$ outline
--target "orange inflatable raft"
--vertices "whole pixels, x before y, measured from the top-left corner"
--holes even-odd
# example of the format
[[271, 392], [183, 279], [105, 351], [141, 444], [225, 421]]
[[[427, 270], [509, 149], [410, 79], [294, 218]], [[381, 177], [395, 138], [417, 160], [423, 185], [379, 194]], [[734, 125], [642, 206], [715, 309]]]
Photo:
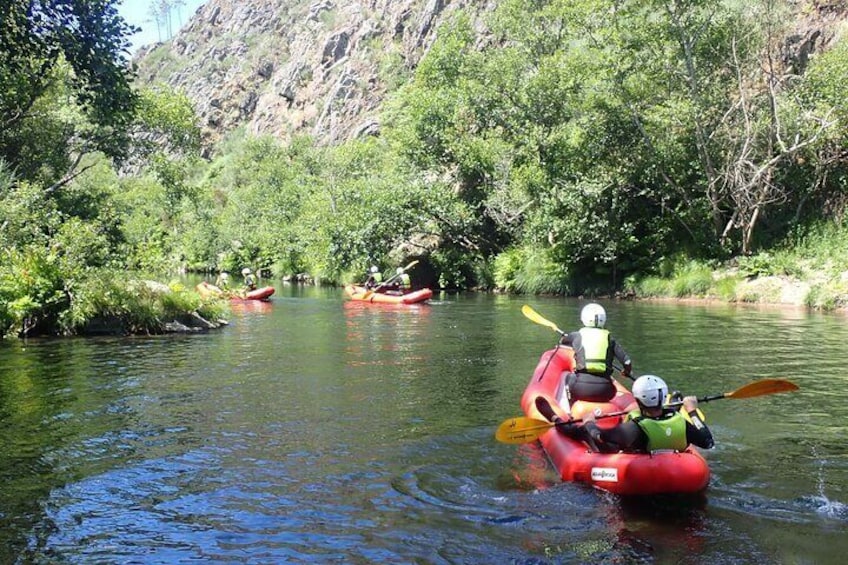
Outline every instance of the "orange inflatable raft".
[[[621, 495], [638, 495], [696, 493], [706, 489], [710, 476], [710, 470], [703, 456], [692, 445], [682, 452], [665, 451], [648, 454], [624, 453], [605, 454], [591, 451], [585, 443], [567, 437], [552, 428], [539, 437], [539, 441], [563, 480], [587, 483], [598, 488]], [[564, 418], [568, 418], [568, 411], [557, 401], [561, 396], [563, 383], [562, 372], [571, 371], [574, 365], [573, 352], [569, 347], [558, 347], [543, 353], [521, 400], [521, 406], [528, 417], [545, 420], [536, 407], [536, 398], [540, 396], [546, 398], [557, 414]], [[616, 381], [618, 392], [611, 401], [604, 403], [577, 401], [571, 407], [571, 417], [580, 418], [589, 412], [609, 414], [638, 408], [634, 398], [625, 387]], [[620, 422], [623, 416], [597, 419], [598, 426], [611, 427]]]
[[385, 292], [376, 292], [370, 291], [363, 286], [353, 285], [347, 285], [344, 290], [351, 300], [375, 303], [404, 304], [413, 304], [423, 302], [431, 298], [433, 293], [429, 288], [425, 288], [399, 295], [395, 294], [389, 294]]

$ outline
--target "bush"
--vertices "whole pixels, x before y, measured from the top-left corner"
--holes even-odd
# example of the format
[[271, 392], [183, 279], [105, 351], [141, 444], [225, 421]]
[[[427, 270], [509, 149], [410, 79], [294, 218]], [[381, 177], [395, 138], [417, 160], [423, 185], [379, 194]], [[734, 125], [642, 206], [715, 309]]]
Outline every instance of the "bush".
[[826, 282], [812, 286], [805, 300], [805, 304], [809, 307], [826, 311], [834, 310], [838, 308], [845, 307], [848, 302], [848, 282], [844, 281], [840, 279]]
[[670, 295], [670, 283], [668, 280], [658, 277], [648, 277], [635, 283], [632, 287], [637, 296], [646, 297], [660, 297]]
[[712, 271], [709, 267], [694, 262], [690, 262], [680, 271], [676, 273], [674, 278], [671, 282], [671, 290], [674, 296], [678, 297], [695, 296], [706, 296], [713, 284]]
[[59, 271], [57, 258], [31, 247], [25, 253], [12, 250], [7, 251], [5, 259], [0, 266], [0, 336], [25, 335], [55, 326], [57, 316], [67, 307], [68, 301], [67, 284]]
[[518, 274], [522, 267], [523, 261], [523, 252], [519, 249], [515, 248], [506, 251], [496, 256], [493, 267], [493, 279], [495, 288], [508, 292], [514, 292], [517, 287], [516, 279], [518, 278]]
[[523, 253], [524, 261], [521, 269], [516, 273], [515, 286], [517, 291], [529, 294], [569, 294], [572, 290], [571, 277], [566, 266], [553, 261], [545, 249], [534, 249], [526, 248]]
[[734, 276], [725, 276], [715, 280], [713, 287], [713, 293], [721, 299], [730, 302], [735, 301], [737, 297], [737, 288], [740, 280]]

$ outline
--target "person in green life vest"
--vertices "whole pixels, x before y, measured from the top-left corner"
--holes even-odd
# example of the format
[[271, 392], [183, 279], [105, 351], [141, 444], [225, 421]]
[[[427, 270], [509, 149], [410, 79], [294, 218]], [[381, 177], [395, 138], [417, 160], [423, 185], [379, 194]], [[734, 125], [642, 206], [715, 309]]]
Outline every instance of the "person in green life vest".
[[[684, 451], [690, 444], [709, 450], [715, 445], [712, 433], [706, 425], [695, 396], [684, 397], [681, 401], [669, 406], [663, 404], [669, 398], [667, 385], [660, 377], [653, 375], [643, 375], [634, 382], [632, 391], [639, 408], [626, 416], [624, 421], [614, 427], [605, 429], [598, 427], [592, 412], [583, 418], [583, 424], [570, 423], [555, 415], [548, 402], [542, 397], [537, 398], [536, 406], [543, 415], [555, 424], [558, 431], [574, 439], [585, 441], [593, 450], [608, 453], [620, 452], [647, 453], [659, 450], [669, 450]], [[676, 401], [680, 393], [675, 393], [670, 400]]]
[[598, 402], [607, 402], [615, 396], [617, 390], [612, 380], [613, 360], [617, 359], [622, 365], [621, 375], [630, 377], [632, 370], [632, 363], [628, 354], [604, 327], [606, 322], [606, 313], [603, 307], [595, 303], [591, 303], [582, 308], [580, 317], [584, 327], [577, 331], [564, 334], [559, 343], [572, 347], [574, 351], [575, 370], [564, 374], [565, 382], [564, 390], [570, 403], [579, 400]]
[[391, 290], [389, 294], [401, 295], [407, 293], [411, 290], [411, 279], [408, 273], [406, 273], [403, 267], [398, 267], [396, 270], [396, 274], [392, 277]]
[[244, 285], [247, 291], [251, 291], [257, 289], [257, 281], [256, 277], [252, 272], [250, 268], [245, 267], [242, 271], [242, 275], [244, 276]]
[[225, 291], [229, 289], [230, 283], [230, 277], [227, 271], [222, 271], [218, 276], [215, 282], [215, 286]]
[[368, 272], [366, 281], [364, 285], [366, 289], [372, 289], [380, 285], [383, 279], [382, 274], [379, 269], [376, 265], [372, 265], [369, 272]]
[[396, 271], [398, 278], [399, 284], [398, 286], [400, 291], [405, 293], [411, 290], [411, 279], [409, 274], [405, 272], [404, 267], [398, 267]]

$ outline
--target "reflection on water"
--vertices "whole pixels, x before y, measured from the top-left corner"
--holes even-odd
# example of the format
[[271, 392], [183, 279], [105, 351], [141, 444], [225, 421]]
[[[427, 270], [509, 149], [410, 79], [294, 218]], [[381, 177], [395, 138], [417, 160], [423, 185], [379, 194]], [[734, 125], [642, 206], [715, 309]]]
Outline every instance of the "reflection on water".
[[421, 306], [371, 305], [344, 300], [342, 290], [281, 286], [270, 302], [233, 302], [229, 327], [204, 335], [27, 341], [0, 344], [0, 562], [275, 562], [434, 563], [835, 562], [848, 548], [844, 535], [848, 459], [844, 445], [846, 410], [840, 385], [845, 318], [787, 310], [647, 303], [606, 303], [610, 328], [634, 357], [636, 373], [658, 373], [679, 390], [700, 395], [726, 392], [763, 377], [789, 378], [802, 386], [799, 392], [752, 399], [725, 399], [704, 406], [718, 446], [706, 454], [714, 476], [704, 496], [684, 499], [624, 499], [560, 480], [538, 445], [499, 445], [492, 436], [500, 421], [520, 414], [519, 399], [542, 352], [555, 344], [557, 333], [528, 321], [519, 310], [525, 301], [565, 330], [577, 324], [580, 301], [479, 295], [443, 295]]

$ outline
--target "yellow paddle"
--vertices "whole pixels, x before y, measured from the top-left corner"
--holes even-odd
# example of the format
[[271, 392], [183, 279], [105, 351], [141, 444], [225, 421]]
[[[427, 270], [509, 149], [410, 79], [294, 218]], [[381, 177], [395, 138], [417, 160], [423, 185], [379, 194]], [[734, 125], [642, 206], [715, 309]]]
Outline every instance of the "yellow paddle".
[[[500, 424], [496, 432], [495, 436], [498, 441], [509, 444], [520, 444], [532, 442], [537, 439], [555, 424], [549, 421], [527, 417], [514, 417], [506, 420]], [[742, 386], [733, 391], [715, 395], [710, 395], [698, 398], [699, 403], [726, 398], [737, 399], [749, 398], [798, 390], [798, 386], [790, 381], [781, 379], [762, 379]], [[618, 416], [628, 413], [628, 411], [619, 411], [596, 416], [596, 419]], [[683, 402], [678, 402], [665, 406], [669, 408], [679, 407]], [[575, 419], [567, 423], [577, 423], [583, 420]]]
[[522, 308], [522, 313], [529, 319], [535, 323], [548, 327], [552, 329], [562, 336], [566, 333], [563, 331], [552, 322], [543, 317], [528, 305], [525, 304]]
[[519, 416], [504, 421], [498, 428], [495, 435], [496, 439], [500, 442], [510, 444], [520, 444], [529, 443], [537, 439], [555, 424], [546, 420], [537, 419], [524, 416]]
[[[391, 277], [373, 289], [369, 290], [363, 295], [362, 299], [366, 299], [373, 295], [376, 291], [385, 286], [395, 279], [400, 275], [396, 273], [396, 274]], [[416, 265], [420, 260], [414, 260], [404, 267], [403, 268], [404, 272]]]
[[699, 402], [707, 402], [718, 399], [729, 398], [742, 399], [798, 390], [798, 386], [790, 381], [770, 378], [756, 381], [743, 386], [733, 391], [721, 394], [698, 398]]

